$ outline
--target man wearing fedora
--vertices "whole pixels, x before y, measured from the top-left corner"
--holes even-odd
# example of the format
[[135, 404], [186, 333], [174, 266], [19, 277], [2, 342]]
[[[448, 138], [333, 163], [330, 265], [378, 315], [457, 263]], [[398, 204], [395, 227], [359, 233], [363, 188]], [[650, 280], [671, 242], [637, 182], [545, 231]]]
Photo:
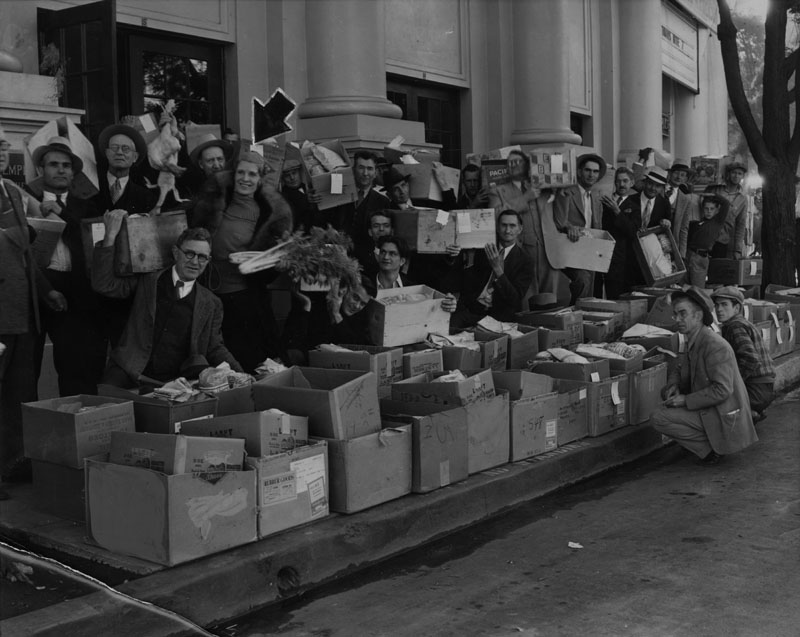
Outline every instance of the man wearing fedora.
[[98, 164], [106, 163], [107, 171], [99, 180], [99, 192], [95, 199], [95, 204], [100, 214], [106, 211], [118, 209], [125, 210], [129, 215], [138, 214], [147, 214], [154, 206], [158, 196], [157, 190], [151, 190], [132, 181], [132, 169], [140, 165], [147, 156], [147, 147], [143, 138], [135, 128], [124, 124], [114, 124], [103, 129], [98, 138]]
[[675, 239], [678, 244], [679, 252], [684, 259], [686, 258], [686, 237], [682, 235], [691, 219], [696, 218], [697, 213], [692, 211], [698, 205], [696, 199], [692, 194], [688, 182], [691, 170], [684, 160], [677, 159], [671, 167], [668, 173], [668, 183], [665, 189], [665, 197], [670, 204], [673, 234]]
[[[585, 228], [602, 229], [602, 207], [599, 190], [594, 186], [605, 176], [607, 168], [605, 161], [598, 155], [590, 153], [579, 156], [576, 163], [577, 171], [577, 184], [566, 188], [555, 200], [553, 208], [553, 217], [558, 230], [568, 235], [569, 241], [578, 242]], [[570, 279], [571, 305], [578, 299], [593, 294], [593, 272], [571, 268], [564, 268], [563, 272]]]
[[672, 292], [671, 301], [678, 331], [686, 337], [686, 355], [670, 373], [667, 386], [662, 389], [664, 407], [654, 412], [650, 420], [655, 430], [671, 438], [700, 458], [702, 464], [716, 465], [724, 455], [744, 449], [758, 440], [753, 424], [747, 391], [737, 366], [734, 352], [726, 340], [712, 330], [713, 308], [711, 300], [703, 289], [689, 285], [685, 290]]
[[226, 164], [230, 161], [232, 153], [232, 147], [230, 143], [224, 140], [219, 139], [210, 132], [201, 136], [189, 155], [191, 163], [199, 168], [204, 178], [207, 178], [221, 171], [225, 170]]
[[765, 417], [765, 411], [774, 399], [775, 368], [761, 337], [760, 330], [743, 316], [744, 296], [737, 286], [724, 286], [715, 290], [712, 295], [723, 338], [728, 342], [733, 349], [740, 374], [746, 387], [754, 422], [758, 422]]
[[97, 216], [97, 211], [92, 201], [78, 198], [71, 190], [74, 179], [83, 170], [83, 162], [73, 151], [69, 139], [62, 137], [53, 137], [45, 144], [34, 149], [32, 155], [33, 163], [41, 173], [43, 189], [40, 205], [41, 216], [62, 220], [65, 224], [44, 272], [52, 288], [62, 293], [67, 300], [67, 310], [55, 312], [45, 308], [42, 313], [42, 327], [37, 344], [36, 361], [37, 376], [40, 371], [46, 336], [50, 337], [53, 347], [53, 358], [60, 395], [95, 394], [105, 364], [108, 341], [105, 329], [106, 318], [100, 297], [91, 289], [81, 236], [81, 221]]
[[748, 209], [748, 202], [743, 190], [742, 183], [748, 167], [739, 159], [726, 165], [724, 173], [724, 183], [708, 185], [705, 192], [721, 196], [729, 201], [730, 207], [725, 226], [712, 251], [711, 258], [741, 259], [744, 255]]

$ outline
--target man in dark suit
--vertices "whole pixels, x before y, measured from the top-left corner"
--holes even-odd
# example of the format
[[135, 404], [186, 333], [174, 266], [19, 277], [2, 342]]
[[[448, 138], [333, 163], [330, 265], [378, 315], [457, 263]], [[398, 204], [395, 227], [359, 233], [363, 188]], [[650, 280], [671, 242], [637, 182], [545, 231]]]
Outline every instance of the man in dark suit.
[[[558, 230], [568, 235], [570, 241], [577, 242], [586, 228], [602, 229], [602, 209], [599, 192], [594, 186], [604, 177], [607, 169], [605, 161], [597, 154], [584, 154], [577, 158], [577, 185], [568, 187], [556, 197], [553, 209], [554, 222]], [[571, 268], [564, 268], [563, 272], [570, 279], [571, 303], [593, 293], [593, 272]]]
[[233, 370], [241, 372], [242, 368], [223, 343], [221, 331], [223, 313], [221, 301], [210, 291], [196, 281], [209, 262], [211, 250], [211, 235], [203, 228], [190, 228], [182, 233], [172, 251], [175, 264], [170, 268], [154, 273], [130, 277], [116, 277], [113, 270], [114, 242], [125, 215], [124, 211], [114, 210], [104, 214], [106, 234], [101, 246], [95, 247], [92, 274], [92, 285], [98, 292], [116, 298], [127, 298], [135, 295], [131, 313], [119, 344], [111, 353], [111, 359], [103, 379], [104, 383], [127, 388], [145, 384], [157, 385], [180, 376], [194, 378], [206, 367], [228, 362]]
[[61, 396], [97, 393], [97, 385], [105, 367], [108, 339], [105, 330], [106, 318], [101, 310], [101, 300], [91, 288], [86, 266], [81, 234], [81, 220], [95, 217], [97, 213], [92, 202], [80, 199], [70, 192], [75, 177], [81, 173], [84, 163], [73, 153], [69, 140], [62, 137], [53, 137], [46, 144], [35, 149], [32, 156], [33, 162], [42, 173], [43, 190], [40, 205], [41, 215], [46, 218], [59, 219], [65, 223], [63, 231], [54, 248], [48, 262], [41, 264], [52, 288], [61, 292], [67, 300], [67, 310], [55, 312], [46, 308], [42, 312], [42, 328], [38, 338], [35, 358], [37, 374], [39, 376], [46, 337], [52, 341], [54, 366], [58, 376], [59, 392]]
[[523, 309], [522, 303], [534, 276], [534, 265], [532, 260], [517, 244], [523, 230], [521, 214], [513, 210], [502, 211], [497, 220], [497, 244], [487, 244], [483, 250], [477, 250], [472, 267], [464, 269], [461, 290], [456, 311], [451, 319], [451, 331], [473, 326], [484, 317], [488, 315], [500, 321], [512, 321], [515, 314]]
[[482, 174], [480, 166], [473, 164], [468, 164], [463, 168], [461, 176], [462, 192], [456, 203], [456, 209], [477, 209], [489, 207], [489, 189], [482, 186]]
[[[357, 192], [357, 200], [352, 203], [342, 205], [328, 211], [326, 216], [334, 227], [349, 234], [355, 242], [369, 240], [367, 233], [370, 213], [376, 210], [381, 210], [391, 208], [389, 199], [375, 189], [375, 180], [377, 176], [379, 157], [370, 151], [357, 151], [354, 156], [352, 168]], [[320, 223], [315, 225], [325, 225]]]
[[692, 193], [688, 181], [691, 170], [684, 160], [676, 160], [671, 167], [668, 174], [668, 181], [664, 195], [669, 202], [671, 209], [672, 231], [682, 257], [686, 260], [687, 250], [688, 228], [689, 221], [699, 219], [700, 215], [698, 210], [699, 204], [696, 197]]
[[758, 440], [753, 424], [747, 391], [739, 371], [734, 353], [728, 342], [709, 327], [713, 323], [712, 304], [705, 291], [690, 285], [685, 291], [672, 292], [672, 305], [679, 332], [687, 338], [687, 355], [670, 373], [667, 386], [662, 390], [665, 407], [653, 413], [650, 420], [655, 430], [671, 438], [700, 458], [703, 464], [718, 464], [722, 455], [740, 451]]

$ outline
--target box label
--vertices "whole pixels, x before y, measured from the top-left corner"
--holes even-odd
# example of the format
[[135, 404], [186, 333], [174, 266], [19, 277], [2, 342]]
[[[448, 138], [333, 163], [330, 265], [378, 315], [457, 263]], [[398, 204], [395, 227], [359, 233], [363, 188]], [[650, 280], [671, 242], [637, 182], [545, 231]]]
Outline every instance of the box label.
[[309, 488], [309, 484], [321, 478], [324, 485], [325, 473], [325, 459], [323, 454], [319, 454], [310, 457], [297, 460], [290, 463], [290, 470], [297, 476], [297, 493], [305, 492]]
[[297, 478], [294, 471], [283, 473], [263, 478], [261, 481], [261, 506], [269, 506], [296, 499], [297, 495]]
[[328, 501], [325, 494], [325, 481], [323, 476], [314, 480], [308, 484], [308, 489], [310, 501], [311, 518], [326, 514], [328, 507]]

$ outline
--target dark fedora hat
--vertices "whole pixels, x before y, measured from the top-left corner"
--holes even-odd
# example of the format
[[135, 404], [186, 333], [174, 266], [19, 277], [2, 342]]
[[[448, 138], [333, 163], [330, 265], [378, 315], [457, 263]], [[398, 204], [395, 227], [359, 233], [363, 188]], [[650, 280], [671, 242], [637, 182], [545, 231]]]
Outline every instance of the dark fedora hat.
[[108, 147], [109, 140], [116, 135], [124, 135], [130, 138], [134, 143], [138, 157], [134, 165], [140, 164], [147, 156], [147, 146], [144, 139], [138, 131], [129, 125], [121, 124], [113, 124], [103, 129], [98, 137], [98, 147], [101, 157], [105, 157], [105, 152]]
[[393, 165], [386, 173], [384, 177], [384, 185], [387, 189], [392, 187], [398, 183], [405, 181], [409, 181], [411, 177], [410, 175], [404, 175]]
[[676, 159], [668, 171], [685, 171], [691, 173], [692, 171], [690, 167], [685, 160], [681, 159]]
[[671, 293], [671, 303], [674, 304], [683, 299], [689, 299], [701, 308], [703, 313], [703, 323], [710, 326], [714, 320], [714, 308], [712, 300], [704, 290], [696, 286], [688, 286], [683, 289]]
[[607, 171], [607, 165], [604, 159], [598, 155], [593, 153], [586, 153], [578, 156], [576, 163], [577, 169], [579, 170], [589, 161], [593, 161], [599, 164], [600, 170], [599, 179], [603, 179]]

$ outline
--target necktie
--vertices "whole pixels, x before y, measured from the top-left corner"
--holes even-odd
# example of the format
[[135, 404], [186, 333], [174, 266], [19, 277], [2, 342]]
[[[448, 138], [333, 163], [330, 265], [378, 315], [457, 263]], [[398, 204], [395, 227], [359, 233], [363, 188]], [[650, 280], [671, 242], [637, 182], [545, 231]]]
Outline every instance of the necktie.
[[61, 210], [64, 210], [66, 206], [65, 199], [64, 201], [63, 195], [60, 194], [56, 196], [57, 205], [58, 204]]
[[523, 181], [522, 183], [521, 181], [521, 189], [522, 193], [526, 193], [528, 189], [528, 188], [527, 184]]
[[175, 295], [177, 300], [180, 300], [181, 296], [182, 288], [183, 290], [184, 282], [180, 279], [175, 282]]
[[671, 200], [672, 196], [674, 192], [674, 188], [673, 187], [669, 187], [667, 190], [666, 195], [667, 199]]
[[652, 209], [652, 205], [653, 199], [648, 199], [645, 208], [645, 210], [642, 216], [642, 229], [646, 229], [649, 225], [649, 221]]
[[116, 179], [111, 188], [111, 193], [112, 203], [116, 203], [120, 197], [122, 193], [122, 188], [119, 179]]
[[584, 194], [584, 214], [586, 226], [588, 228], [590, 228], [592, 224], [592, 203], [590, 191], [586, 191]]
[[365, 191], [362, 189], [358, 189], [357, 207], [360, 207], [364, 200], [365, 196]]

